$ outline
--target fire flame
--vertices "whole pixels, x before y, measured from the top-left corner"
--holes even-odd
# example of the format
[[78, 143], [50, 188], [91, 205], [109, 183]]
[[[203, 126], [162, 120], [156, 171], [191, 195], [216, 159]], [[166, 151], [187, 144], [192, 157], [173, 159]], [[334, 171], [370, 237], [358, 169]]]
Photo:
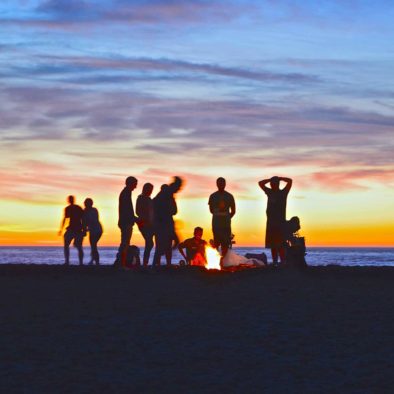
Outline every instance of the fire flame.
[[206, 246], [206, 261], [205, 268], [209, 270], [214, 269], [221, 270], [220, 261], [221, 257], [219, 253], [216, 249], [213, 248], [208, 246], [207, 248]]

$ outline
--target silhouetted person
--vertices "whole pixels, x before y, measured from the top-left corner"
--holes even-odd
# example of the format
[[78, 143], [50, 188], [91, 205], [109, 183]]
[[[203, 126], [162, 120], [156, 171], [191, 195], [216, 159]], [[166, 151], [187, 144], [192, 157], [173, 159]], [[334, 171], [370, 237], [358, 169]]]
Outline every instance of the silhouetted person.
[[177, 213], [177, 207], [174, 194], [178, 192], [182, 185], [182, 180], [178, 177], [174, 177], [174, 182], [168, 185], [163, 185], [160, 191], [153, 200], [154, 214], [155, 247], [155, 252], [152, 266], [156, 266], [160, 265], [160, 260], [162, 255], [165, 255], [167, 266], [171, 266], [172, 252], [172, 245], [173, 241], [178, 242], [178, 237], [176, 236], [175, 227], [173, 216]]
[[136, 204], [136, 212], [139, 219], [139, 229], [145, 241], [145, 245], [143, 257], [143, 264], [145, 267], [148, 266], [150, 254], [154, 244], [153, 240], [154, 234], [153, 222], [154, 218], [153, 206], [153, 202], [150, 196], [151, 196], [153, 189], [153, 185], [150, 183], [145, 183], [142, 190], [142, 193], [138, 196]]
[[99, 214], [97, 209], [93, 205], [93, 200], [90, 198], [86, 198], [84, 202], [85, 207], [84, 212], [83, 219], [84, 229], [89, 232], [89, 238], [91, 249], [91, 260], [89, 264], [91, 265], [94, 263], [99, 266], [99, 253], [97, 247], [98, 242], [102, 235], [103, 231], [101, 224], [99, 221]]
[[225, 190], [226, 182], [224, 178], [220, 177], [216, 182], [218, 190], [210, 195], [208, 204], [210, 211], [212, 214], [212, 229], [214, 240], [214, 244], [217, 249], [221, 246], [221, 254], [223, 258], [225, 256], [232, 241], [231, 220], [236, 212], [234, 196]]
[[119, 196], [119, 207], [118, 205], [119, 215], [118, 226], [121, 231], [121, 242], [118, 251], [117, 257], [115, 263], [116, 266], [120, 263], [121, 267], [125, 268], [126, 266], [127, 252], [130, 245], [133, 229], [134, 224], [138, 219], [135, 215], [132, 200], [132, 192], [137, 186], [138, 180], [131, 176], [126, 178], [125, 185]]
[[[202, 239], [203, 231], [202, 227], [196, 227], [194, 230], [194, 234], [193, 238], [190, 238], [178, 244], [178, 249], [181, 254], [186, 260], [188, 265], [204, 266], [206, 261], [205, 249], [207, 242]], [[184, 249], [186, 249], [186, 253], [185, 255]]]
[[[263, 191], [267, 194], [268, 199], [266, 212], [267, 216], [265, 247], [271, 249], [272, 257], [274, 265], [278, 263], [278, 253], [280, 258], [281, 264], [285, 262], [286, 223], [286, 211], [287, 197], [292, 185], [292, 180], [288, 178], [274, 176], [274, 177], [260, 181], [259, 185]], [[284, 188], [280, 190], [280, 182], [282, 181], [286, 183]], [[269, 182], [270, 187], [266, 186]]]
[[75, 204], [74, 205], [75, 200], [74, 196], [69, 195], [67, 199], [69, 204], [64, 211], [64, 215], [59, 232], [59, 235], [61, 235], [67, 219], [68, 219], [68, 226], [64, 234], [64, 247], [65, 265], [69, 265], [69, 258], [70, 254], [69, 247], [72, 241], [74, 240], [74, 246], [78, 249], [79, 263], [81, 265], [83, 265], [83, 248], [82, 250], [83, 237], [85, 236], [82, 219], [83, 217], [83, 211], [81, 207]]

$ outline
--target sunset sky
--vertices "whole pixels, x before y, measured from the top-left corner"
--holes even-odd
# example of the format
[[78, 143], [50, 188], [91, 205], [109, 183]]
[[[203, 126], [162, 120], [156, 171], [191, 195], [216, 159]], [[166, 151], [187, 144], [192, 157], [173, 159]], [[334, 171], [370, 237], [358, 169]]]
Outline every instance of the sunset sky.
[[[293, 187], [288, 198], [287, 217], [299, 215], [308, 246], [394, 246], [394, 2], [358, 0], [255, 0], [198, 1], [174, 0], [1, 0], [0, 9], [0, 245], [62, 245], [62, 239], [57, 235], [67, 195], [74, 194], [79, 205], [90, 196], [99, 210], [105, 232], [100, 245], [117, 245], [120, 237], [117, 227], [117, 200], [127, 175], [138, 177], [138, 189], [132, 193], [135, 201], [145, 181], [155, 184], [154, 194], [175, 175], [181, 175], [187, 182], [177, 197], [179, 212], [177, 217], [181, 238], [189, 237], [195, 225], [205, 227], [204, 239], [211, 237], [208, 197], [214, 190], [216, 177], [227, 178], [227, 190], [234, 195], [238, 209], [232, 226], [238, 246], [264, 246], [266, 197], [257, 184], [259, 180], [276, 175], [293, 177]], [[141, 237], [137, 229], [133, 241], [141, 245]]]

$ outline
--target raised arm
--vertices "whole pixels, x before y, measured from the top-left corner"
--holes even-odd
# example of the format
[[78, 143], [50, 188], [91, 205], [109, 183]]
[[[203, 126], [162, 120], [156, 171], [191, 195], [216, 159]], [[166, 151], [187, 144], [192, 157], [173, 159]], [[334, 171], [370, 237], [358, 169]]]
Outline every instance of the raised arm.
[[266, 179], [262, 180], [258, 183], [261, 189], [265, 191], [265, 193], [268, 189], [269, 190], [271, 189], [266, 186], [271, 180], [272, 179]]
[[292, 186], [292, 180], [291, 178], [281, 177], [280, 176], [280, 181], [282, 181], [286, 182], [286, 185], [283, 190], [287, 190], [285, 191], [289, 192]]
[[182, 178], [178, 177], [179, 176], [174, 176], [174, 181], [170, 184], [168, 185], [168, 189], [171, 194], [178, 192], [182, 186], [183, 183]]

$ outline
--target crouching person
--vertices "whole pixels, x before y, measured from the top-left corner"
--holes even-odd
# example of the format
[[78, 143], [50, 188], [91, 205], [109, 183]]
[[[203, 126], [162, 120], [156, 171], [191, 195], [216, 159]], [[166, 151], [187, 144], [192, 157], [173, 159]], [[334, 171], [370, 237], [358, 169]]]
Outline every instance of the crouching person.
[[189, 238], [182, 242], [178, 245], [178, 249], [181, 254], [185, 259], [188, 265], [199, 266], [205, 266], [206, 262], [205, 248], [207, 243], [206, 241], [202, 239], [203, 231], [202, 227], [196, 227], [194, 230], [194, 234], [193, 238]]

